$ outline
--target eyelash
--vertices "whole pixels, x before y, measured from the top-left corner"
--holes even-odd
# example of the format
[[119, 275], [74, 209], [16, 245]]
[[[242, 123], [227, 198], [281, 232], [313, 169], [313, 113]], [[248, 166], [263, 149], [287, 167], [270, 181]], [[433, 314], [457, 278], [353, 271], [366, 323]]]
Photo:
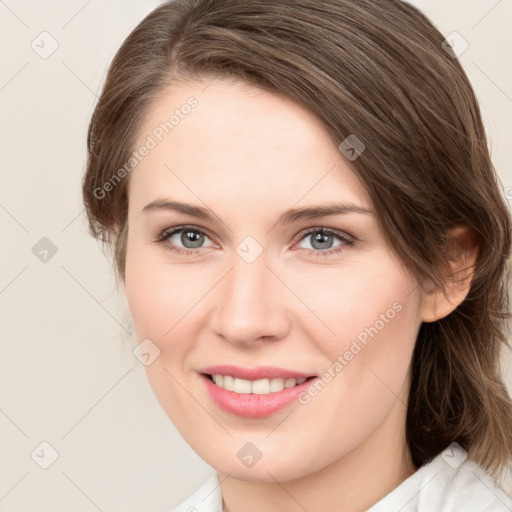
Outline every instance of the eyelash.
[[[321, 227], [312, 228], [303, 233], [299, 237], [294, 240], [294, 243], [299, 242], [314, 233], [320, 233], [334, 236], [344, 243], [334, 249], [324, 250], [316, 250], [304, 249], [308, 256], [319, 257], [325, 257], [337, 254], [346, 249], [356, 245], [356, 241], [343, 235], [335, 230]], [[189, 230], [206, 236], [211, 238], [208, 232], [198, 227], [185, 225], [165, 230], [158, 235], [154, 242], [158, 244], [162, 244], [166, 249], [177, 254], [190, 256], [197, 255], [202, 248], [194, 249], [182, 249], [173, 245], [164, 244], [174, 234]]]

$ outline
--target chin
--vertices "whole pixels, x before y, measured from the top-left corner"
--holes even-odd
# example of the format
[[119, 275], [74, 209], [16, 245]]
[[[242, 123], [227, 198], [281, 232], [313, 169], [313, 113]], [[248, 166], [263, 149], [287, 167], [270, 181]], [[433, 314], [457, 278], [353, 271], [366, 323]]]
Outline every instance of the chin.
[[[301, 446], [291, 446], [285, 451], [276, 436], [276, 442], [272, 443], [263, 440], [250, 442], [250, 436], [238, 437], [226, 439], [224, 443], [212, 441], [199, 441], [190, 437], [186, 440], [194, 451], [209, 465], [221, 474], [244, 481], [267, 483], [284, 482], [296, 480], [306, 476], [312, 472], [319, 471], [329, 463], [322, 464], [318, 454], [312, 453], [305, 453]], [[216, 448], [212, 449], [214, 443]]]

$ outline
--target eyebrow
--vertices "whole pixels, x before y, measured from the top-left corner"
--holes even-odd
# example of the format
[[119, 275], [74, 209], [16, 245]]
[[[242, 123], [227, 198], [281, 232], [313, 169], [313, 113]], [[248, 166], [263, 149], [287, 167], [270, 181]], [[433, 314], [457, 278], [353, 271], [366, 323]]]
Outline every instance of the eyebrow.
[[[352, 213], [372, 215], [375, 211], [349, 202], [343, 203], [330, 203], [322, 205], [299, 208], [293, 208], [286, 211], [281, 214], [276, 222], [276, 225], [289, 224], [303, 220], [311, 220], [320, 218], [331, 215], [343, 215]], [[141, 213], [146, 213], [154, 211], [174, 211], [201, 219], [205, 221], [214, 222], [214, 218], [208, 209], [202, 207], [176, 201], [162, 199], [158, 199], [148, 204], [143, 208]]]

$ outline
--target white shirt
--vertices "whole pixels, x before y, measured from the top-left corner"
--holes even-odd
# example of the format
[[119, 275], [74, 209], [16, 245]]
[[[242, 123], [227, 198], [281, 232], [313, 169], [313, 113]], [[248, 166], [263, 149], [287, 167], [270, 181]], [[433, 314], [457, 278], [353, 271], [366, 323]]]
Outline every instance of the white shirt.
[[[512, 499], [496, 485], [490, 476], [476, 463], [467, 459], [467, 454], [457, 443], [453, 443], [430, 462], [425, 464], [393, 490], [365, 512], [512, 512]], [[222, 496], [219, 478], [215, 473], [197, 491], [170, 512], [222, 512]]]

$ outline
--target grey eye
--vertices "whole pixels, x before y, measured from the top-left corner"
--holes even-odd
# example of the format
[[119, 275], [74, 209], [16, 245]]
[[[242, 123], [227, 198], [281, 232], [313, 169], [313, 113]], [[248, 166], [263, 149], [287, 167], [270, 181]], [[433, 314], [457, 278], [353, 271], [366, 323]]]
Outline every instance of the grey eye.
[[178, 230], [171, 235], [168, 238], [171, 243], [179, 247], [181, 246], [187, 249], [194, 249], [203, 247], [206, 239], [208, 238], [205, 234], [199, 231], [189, 228], [184, 228], [179, 230]]
[[305, 241], [310, 241], [310, 247], [306, 247], [302, 246], [301, 248], [307, 249], [311, 249], [321, 250], [330, 249], [335, 246], [334, 243], [335, 239], [339, 240], [338, 246], [342, 244], [339, 236], [333, 233], [325, 232], [319, 230], [312, 232], [306, 234], [300, 243], [302, 243]]

